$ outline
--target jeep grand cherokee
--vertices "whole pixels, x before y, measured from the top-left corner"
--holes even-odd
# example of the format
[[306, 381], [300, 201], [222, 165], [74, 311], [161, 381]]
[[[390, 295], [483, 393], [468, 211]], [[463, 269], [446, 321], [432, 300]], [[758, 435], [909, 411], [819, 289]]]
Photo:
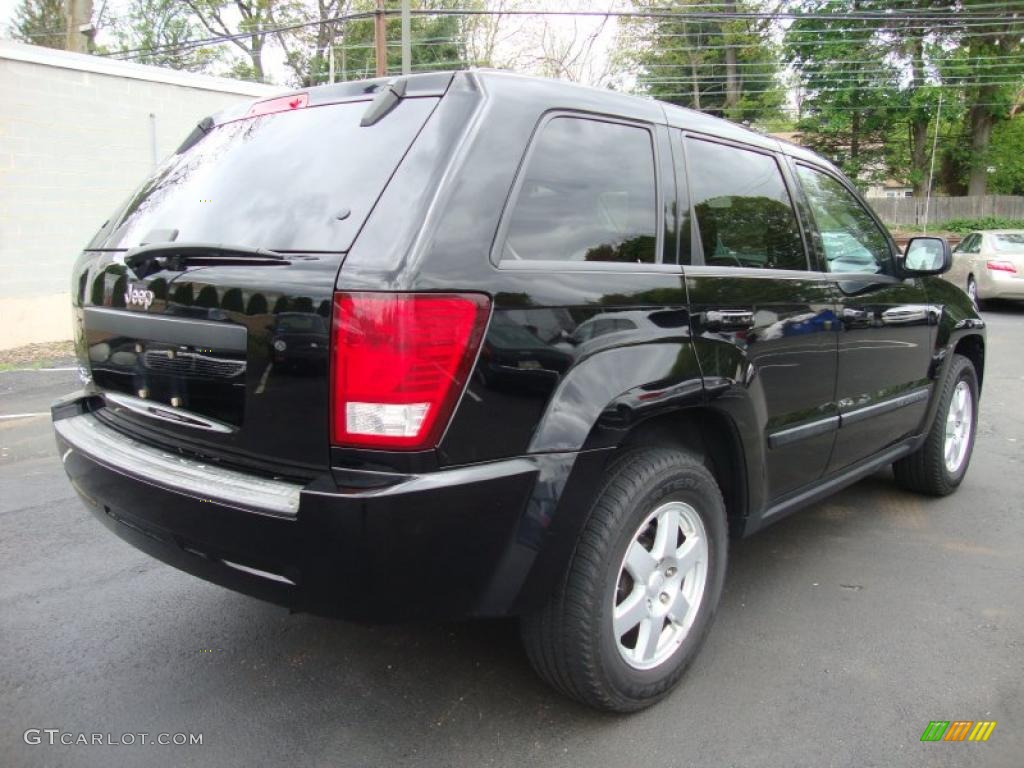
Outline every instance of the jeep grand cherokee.
[[95, 235], [73, 268], [76, 345], [87, 384], [52, 408], [57, 441], [67, 474], [87, 505], [116, 534], [167, 563], [227, 587], [301, 610], [362, 620], [393, 621], [420, 617], [519, 616], [528, 655], [541, 676], [565, 693], [595, 707], [628, 712], [651, 704], [674, 687], [706, 635], [722, 591], [729, 538], [744, 536], [891, 463], [900, 486], [928, 494], [951, 494], [967, 471], [975, 433], [985, 351], [984, 325], [961, 289], [935, 277], [951, 264], [945, 241], [918, 237], [903, 254], [843, 174], [813, 153], [703, 114], [622, 94], [493, 72], [461, 72], [323, 86], [208, 117]]

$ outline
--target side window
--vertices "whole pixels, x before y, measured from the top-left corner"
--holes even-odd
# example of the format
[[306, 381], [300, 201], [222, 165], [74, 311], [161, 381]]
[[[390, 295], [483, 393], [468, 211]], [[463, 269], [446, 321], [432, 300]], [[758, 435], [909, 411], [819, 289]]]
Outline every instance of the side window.
[[972, 233], [967, 239], [961, 249], [964, 253], [972, 254], [981, 253], [982, 237], [979, 233]]
[[962, 253], [971, 253], [972, 245], [976, 235], [972, 233], [966, 236], [955, 248], [955, 252]]
[[795, 213], [776, 160], [768, 155], [691, 138], [687, 140], [687, 158], [696, 220], [703, 249], [704, 261], [707, 265], [803, 270], [808, 269], [806, 256]]
[[888, 239], [862, 205], [838, 180], [827, 174], [799, 165], [797, 171], [820, 235], [828, 271], [834, 273], [890, 273], [891, 252]]
[[634, 126], [573, 117], [555, 117], [544, 126], [531, 155], [509, 220], [501, 260], [607, 261], [651, 264], [656, 261], [656, 188], [653, 146], [649, 130]]

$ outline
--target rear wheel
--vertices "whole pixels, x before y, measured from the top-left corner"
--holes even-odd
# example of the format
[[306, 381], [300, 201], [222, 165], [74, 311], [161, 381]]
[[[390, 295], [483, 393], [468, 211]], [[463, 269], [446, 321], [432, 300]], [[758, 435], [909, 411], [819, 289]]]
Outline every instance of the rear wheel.
[[721, 594], [727, 555], [727, 530], [724, 501], [712, 475], [699, 458], [675, 449], [652, 448], [629, 451], [613, 463], [578, 542], [564, 583], [541, 611], [522, 620], [523, 639], [530, 659], [542, 679], [569, 696], [596, 708], [621, 712], [634, 711], [653, 704], [672, 689], [698, 651], [709, 628]]
[[914, 453], [894, 463], [896, 481], [904, 488], [929, 495], [944, 496], [956, 490], [966, 473], [972, 453], [976, 433], [978, 409], [978, 380], [973, 364], [967, 357], [955, 354], [941, 391], [936, 414], [924, 444]]

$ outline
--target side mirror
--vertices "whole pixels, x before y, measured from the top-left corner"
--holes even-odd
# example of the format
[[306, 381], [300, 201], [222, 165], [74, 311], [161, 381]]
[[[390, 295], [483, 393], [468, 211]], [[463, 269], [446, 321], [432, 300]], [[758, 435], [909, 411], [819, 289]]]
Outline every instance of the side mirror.
[[944, 238], [932, 237], [915, 237], [908, 242], [903, 259], [902, 272], [908, 276], [938, 275], [948, 271], [952, 265], [952, 252], [948, 242]]

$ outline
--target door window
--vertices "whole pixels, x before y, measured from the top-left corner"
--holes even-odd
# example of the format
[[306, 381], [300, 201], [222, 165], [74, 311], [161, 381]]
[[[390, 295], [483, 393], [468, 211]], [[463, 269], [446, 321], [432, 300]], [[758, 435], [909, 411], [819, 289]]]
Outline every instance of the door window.
[[507, 260], [603, 261], [637, 263], [656, 262], [656, 188], [653, 146], [649, 130], [637, 126], [571, 117], [555, 117], [544, 126], [531, 155], [510, 219], [501, 258]]
[[859, 201], [836, 179], [829, 175], [803, 166], [798, 166], [798, 174], [819, 232], [828, 270], [833, 273], [866, 273], [877, 274], [890, 272], [891, 251], [888, 239]]
[[691, 189], [705, 264], [720, 266], [807, 270], [807, 260], [801, 235], [792, 204], [776, 160], [770, 155], [691, 138], [687, 140], [687, 157]]

